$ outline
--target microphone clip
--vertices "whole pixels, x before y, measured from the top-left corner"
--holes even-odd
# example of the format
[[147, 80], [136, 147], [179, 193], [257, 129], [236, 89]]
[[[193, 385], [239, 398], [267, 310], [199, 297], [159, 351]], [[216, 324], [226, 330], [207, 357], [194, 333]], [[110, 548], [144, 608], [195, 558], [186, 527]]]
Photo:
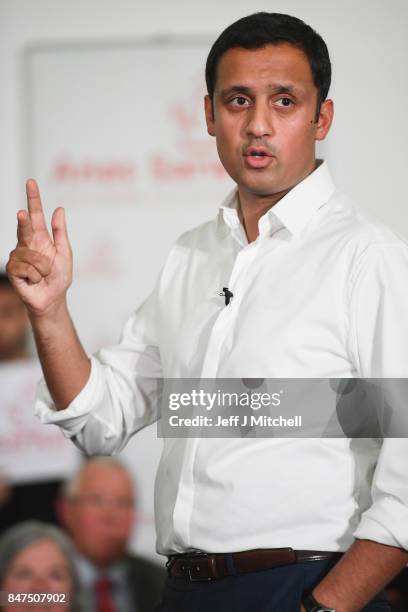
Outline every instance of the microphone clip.
[[223, 287], [223, 291], [219, 293], [219, 295], [225, 297], [225, 305], [228, 306], [232, 297], [233, 297], [233, 293], [227, 288], [229, 287]]

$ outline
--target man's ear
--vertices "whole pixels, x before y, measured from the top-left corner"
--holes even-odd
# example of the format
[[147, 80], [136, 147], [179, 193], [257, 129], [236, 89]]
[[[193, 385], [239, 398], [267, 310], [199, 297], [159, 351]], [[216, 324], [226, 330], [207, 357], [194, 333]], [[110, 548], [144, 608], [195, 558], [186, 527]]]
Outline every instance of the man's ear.
[[333, 118], [334, 112], [334, 102], [330, 99], [326, 99], [321, 105], [319, 116], [315, 128], [315, 140], [323, 140], [326, 136], [331, 126]]
[[214, 113], [213, 108], [213, 104], [212, 100], [208, 94], [204, 96], [205, 116], [206, 120], [208, 135], [215, 136]]

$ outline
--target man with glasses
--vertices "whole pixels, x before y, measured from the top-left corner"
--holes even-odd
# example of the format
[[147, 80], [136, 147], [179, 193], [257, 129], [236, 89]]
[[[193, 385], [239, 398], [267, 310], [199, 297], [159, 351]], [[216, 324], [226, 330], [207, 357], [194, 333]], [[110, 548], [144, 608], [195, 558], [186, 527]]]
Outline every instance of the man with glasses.
[[115, 459], [108, 457], [93, 457], [64, 485], [58, 504], [58, 510], [61, 522], [72, 538], [77, 554], [77, 566], [81, 584], [81, 603], [88, 612], [149, 612], [159, 600], [163, 587], [165, 572], [159, 565], [141, 557], [128, 552], [128, 546], [135, 521], [135, 498], [132, 478], [123, 465]]

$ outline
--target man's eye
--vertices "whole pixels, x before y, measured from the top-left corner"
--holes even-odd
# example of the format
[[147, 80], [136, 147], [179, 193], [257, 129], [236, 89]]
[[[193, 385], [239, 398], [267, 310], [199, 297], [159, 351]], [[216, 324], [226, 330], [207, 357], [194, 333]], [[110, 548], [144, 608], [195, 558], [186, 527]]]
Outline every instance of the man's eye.
[[237, 96], [232, 99], [231, 98], [231, 103], [235, 106], [245, 106], [248, 101], [245, 97], [241, 96]]
[[277, 101], [282, 103], [281, 105], [285, 107], [289, 107], [289, 106], [294, 104], [292, 100], [288, 98], [282, 97]]

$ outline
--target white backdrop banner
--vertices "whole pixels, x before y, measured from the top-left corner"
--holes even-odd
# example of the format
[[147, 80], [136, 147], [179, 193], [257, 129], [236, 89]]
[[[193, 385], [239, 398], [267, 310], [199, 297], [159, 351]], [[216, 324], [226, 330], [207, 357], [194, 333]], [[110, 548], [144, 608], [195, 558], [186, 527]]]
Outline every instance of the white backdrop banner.
[[26, 175], [38, 178], [48, 218], [56, 206], [65, 205], [75, 258], [74, 284], [71, 294], [72, 305], [85, 345], [92, 351], [118, 338], [120, 325], [149, 291], [170, 247], [181, 232], [214, 216], [218, 205], [233, 184], [218, 161], [214, 139], [207, 134], [204, 118], [204, 69], [209, 43], [200, 39], [188, 38], [113, 45], [81, 45], [37, 47], [26, 52]]

